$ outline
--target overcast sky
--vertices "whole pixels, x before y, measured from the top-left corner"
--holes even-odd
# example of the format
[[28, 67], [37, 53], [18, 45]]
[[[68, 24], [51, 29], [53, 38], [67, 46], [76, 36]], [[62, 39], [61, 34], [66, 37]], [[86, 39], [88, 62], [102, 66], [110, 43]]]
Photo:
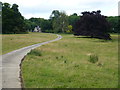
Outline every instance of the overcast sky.
[[80, 12], [86, 11], [101, 10], [103, 15], [110, 16], [117, 16], [118, 14], [118, 1], [120, 0], [2, 0], [2, 2], [7, 2], [11, 4], [17, 3], [15, 4], [19, 5], [19, 9], [23, 16], [28, 19], [29, 18], [34, 17], [38, 17], [48, 19], [53, 10], [65, 11], [67, 15], [74, 14], [72, 13], [77, 13], [79, 15], [82, 13]]

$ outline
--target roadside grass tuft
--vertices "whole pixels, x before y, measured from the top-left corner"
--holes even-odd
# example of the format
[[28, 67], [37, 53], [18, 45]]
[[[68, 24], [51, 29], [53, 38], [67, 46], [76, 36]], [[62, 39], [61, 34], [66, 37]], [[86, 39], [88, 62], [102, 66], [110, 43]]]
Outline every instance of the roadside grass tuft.
[[91, 54], [89, 57], [88, 61], [92, 63], [94, 63], [98, 62], [98, 56], [94, 54]]
[[60, 58], [56, 56], [56, 59], [58, 59]]
[[42, 51], [40, 50], [34, 49], [30, 51], [31, 52], [27, 54], [29, 55], [40, 56], [42, 56]]

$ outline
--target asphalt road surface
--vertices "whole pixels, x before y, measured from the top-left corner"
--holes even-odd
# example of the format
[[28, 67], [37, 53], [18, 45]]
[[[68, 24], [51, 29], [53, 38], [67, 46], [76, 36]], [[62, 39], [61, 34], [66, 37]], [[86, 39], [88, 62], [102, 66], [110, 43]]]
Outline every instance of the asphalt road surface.
[[56, 41], [61, 39], [63, 37], [60, 35], [56, 35], [59, 37], [53, 40], [48, 41], [41, 43], [36, 44], [22, 48], [11, 52], [0, 56], [0, 62], [2, 62], [2, 64], [0, 64], [0, 82], [1, 80], [0, 88], [21, 88], [21, 84], [20, 73], [20, 66], [21, 62], [25, 55], [27, 55], [27, 53], [28, 53], [33, 49], [45, 44]]

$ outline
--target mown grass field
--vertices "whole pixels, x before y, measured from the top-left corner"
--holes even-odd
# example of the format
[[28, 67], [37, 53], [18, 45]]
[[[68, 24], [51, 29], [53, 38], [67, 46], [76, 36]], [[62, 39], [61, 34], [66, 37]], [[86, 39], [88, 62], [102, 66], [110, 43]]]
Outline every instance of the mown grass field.
[[[80, 37], [76, 37], [72, 35], [66, 34], [62, 34], [63, 38], [61, 40], [51, 43], [45, 45], [38, 48], [34, 50], [26, 56], [26, 57], [22, 64], [22, 75], [23, 79], [24, 87], [29, 88], [117, 88], [118, 86], [118, 41], [118, 36], [116, 35], [112, 35], [112, 41], [106, 41], [97, 39]], [[94, 63], [89, 62], [90, 54], [94, 54], [98, 56], [98, 62]]]
[[17, 49], [27, 46], [34, 44], [39, 43], [50, 40], [57, 38], [57, 36], [52, 34], [42, 33], [30, 33], [28, 34], [5, 34], [1, 35], [2, 37], [2, 54], [4, 54]]

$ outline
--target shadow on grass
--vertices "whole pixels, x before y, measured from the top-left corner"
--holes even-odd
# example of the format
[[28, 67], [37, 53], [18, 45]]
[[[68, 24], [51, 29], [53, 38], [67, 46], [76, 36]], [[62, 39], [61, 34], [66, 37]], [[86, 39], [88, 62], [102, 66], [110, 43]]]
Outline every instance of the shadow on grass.
[[75, 38], [92, 38], [94, 37], [84, 36], [75, 36]]
[[118, 42], [118, 36], [112, 36], [111, 39], [113, 40], [107, 40], [96, 38], [95, 38], [88, 36], [74, 36], [74, 37], [79, 39], [79, 38], [83, 39], [81, 38], [85, 39], [84, 38], [93, 40], [95, 40], [91, 42], [107, 42], [105, 43], [110, 42]]

